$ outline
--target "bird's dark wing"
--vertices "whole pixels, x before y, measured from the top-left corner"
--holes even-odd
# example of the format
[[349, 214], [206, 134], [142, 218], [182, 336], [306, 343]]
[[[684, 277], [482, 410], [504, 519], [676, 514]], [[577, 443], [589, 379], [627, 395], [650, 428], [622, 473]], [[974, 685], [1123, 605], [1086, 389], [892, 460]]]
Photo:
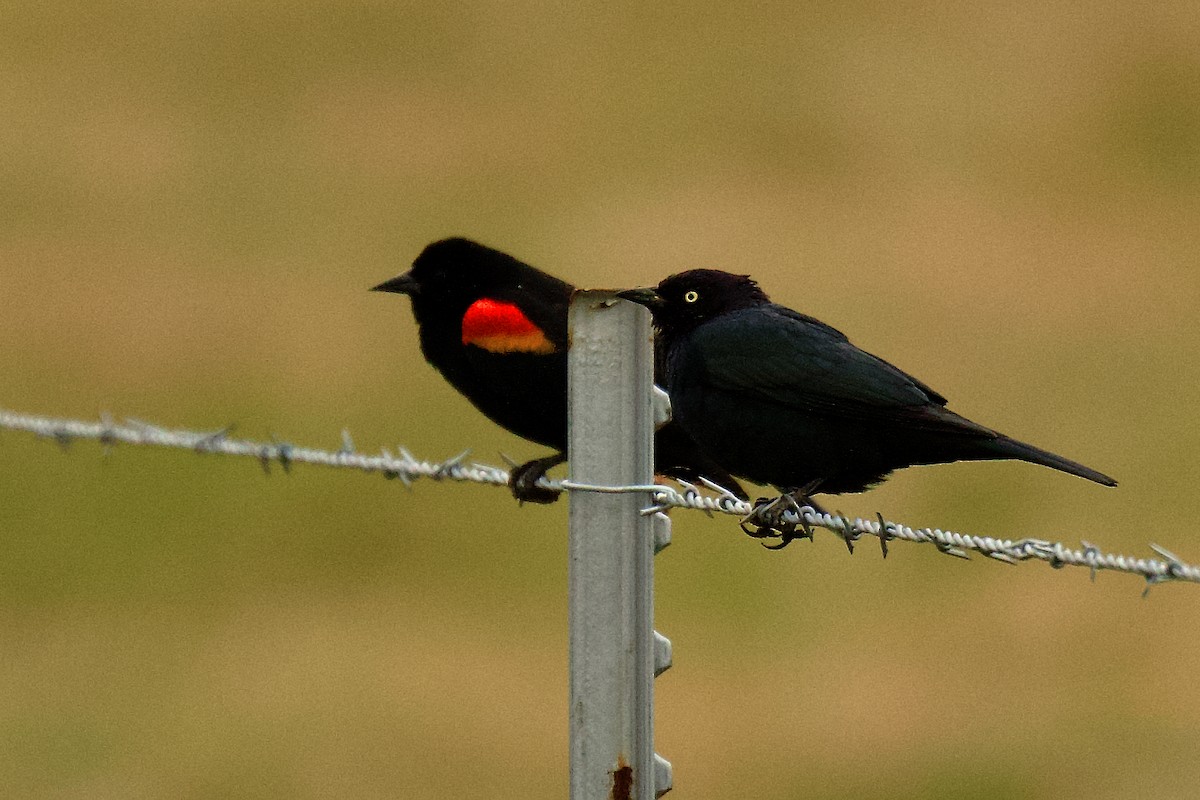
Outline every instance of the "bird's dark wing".
[[733, 312], [708, 321], [692, 332], [689, 347], [703, 362], [706, 383], [713, 387], [789, 407], [805, 413], [874, 421], [893, 421], [902, 419], [913, 428], [991, 437], [996, 434], [943, 408], [947, 400], [928, 386], [885, 361], [854, 346], [841, 332], [811, 317], [773, 304]]
[[571, 296], [574, 290], [572, 285], [549, 275], [531, 269], [528, 274], [523, 275], [519, 283], [509, 286], [500, 287], [495, 293], [497, 298], [518, 305], [522, 311], [537, 327], [543, 331], [559, 350], [565, 352], [568, 342], [568, 313]]

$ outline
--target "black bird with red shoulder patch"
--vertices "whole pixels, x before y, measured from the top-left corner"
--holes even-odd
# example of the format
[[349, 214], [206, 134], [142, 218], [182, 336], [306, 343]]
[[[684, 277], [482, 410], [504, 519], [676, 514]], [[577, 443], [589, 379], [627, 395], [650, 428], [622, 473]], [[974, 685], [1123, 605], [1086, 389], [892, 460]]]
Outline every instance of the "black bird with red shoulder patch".
[[776, 304], [747, 276], [703, 269], [672, 275], [652, 289], [634, 289], [618, 295], [650, 308], [666, 362], [665, 382], [676, 420], [708, 456], [732, 474], [760, 484], [769, 484], [805, 503], [811, 494], [860, 492], [884, 480], [893, 470], [914, 465], [965, 461], [1015, 459], [1045, 466], [1114, 487], [1114, 479], [1080, 464], [979, 425], [945, 408], [947, 400], [927, 385], [885, 361], [856, 347], [839, 331], [807, 315]]
[[[421, 251], [410, 271], [372, 288], [376, 290], [410, 295], [423, 355], [447, 381], [495, 423], [517, 435], [556, 450], [555, 454], [528, 462], [513, 470], [510, 486], [519, 500], [546, 503], [556, 500], [559, 493], [536, 486], [536, 482], [550, 468], [566, 460], [567, 422], [567, 328], [571, 285], [502, 252], [457, 236], [434, 242]], [[744, 492], [734, 479], [704, 456], [678, 425], [670, 423], [655, 434], [657, 471], [691, 481], [703, 476], [743, 497]]]

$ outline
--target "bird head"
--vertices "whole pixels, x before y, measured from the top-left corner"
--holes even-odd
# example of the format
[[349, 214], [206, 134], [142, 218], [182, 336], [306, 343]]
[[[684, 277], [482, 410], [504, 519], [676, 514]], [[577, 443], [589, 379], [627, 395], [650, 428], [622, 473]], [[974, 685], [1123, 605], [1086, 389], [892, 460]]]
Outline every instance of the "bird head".
[[382, 291], [409, 295], [416, 302], [417, 298], [423, 298], [430, 304], [448, 303], [452, 298], [476, 297], [484, 293], [489, 284], [505, 281], [507, 261], [515, 261], [505, 254], [464, 238], [455, 237], [433, 242], [427, 246], [414, 261], [411, 271], [372, 287], [372, 291]]
[[414, 315], [422, 332], [422, 339], [448, 348], [456, 341], [464, 345], [472, 344], [493, 352], [553, 353], [560, 349], [554, 342], [566, 338], [566, 310], [572, 286], [504, 253], [464, 238], [454, 237], [428, 244], [414, 261], [410, 271], [376, 286], [372, 290], [406, 294], [411, 297]]
[[749, 276], [733, 274], [717, 270], [699, 269], [672, 275], [653, 288], [640, 288], [619, 292], [618, 296], [647, 307], [652, 313], [655, 326], [668, 334], [683, 333], [710, 319], [732, 311], [769, 303], [769, 298]]

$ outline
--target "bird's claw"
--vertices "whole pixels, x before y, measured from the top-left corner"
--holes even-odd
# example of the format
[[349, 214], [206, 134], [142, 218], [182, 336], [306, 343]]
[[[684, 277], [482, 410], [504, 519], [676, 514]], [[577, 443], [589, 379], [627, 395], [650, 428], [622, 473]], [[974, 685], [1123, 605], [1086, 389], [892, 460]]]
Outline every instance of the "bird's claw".
[[[775, 498], [760, 498], [756, 500], [752, 511], [741, 520], [740, 526], [747, 535], [757, 539], [776, 538], [781, 540], [776, 544], [762, 543], [764, 548], [772, 550], [781, 550], [799, 537], [813, 541], [813, 530], [800, 512], [800, 507], [795, 498], [788, 493]], [[784, 518], [784, 513], [788, 510], [794, 511], [800, 519], [799, 523], [788, 522]]]
[[538, 482], [550, 468], [562, 462], [565, 458], [558, 455], [534, 460], [513, 468], [510, 472], [509, 487], [514, 497], [520, 503], [552, 504], [558, 500], [562, 493], [560, 489], [553, 489], [539, 486]]

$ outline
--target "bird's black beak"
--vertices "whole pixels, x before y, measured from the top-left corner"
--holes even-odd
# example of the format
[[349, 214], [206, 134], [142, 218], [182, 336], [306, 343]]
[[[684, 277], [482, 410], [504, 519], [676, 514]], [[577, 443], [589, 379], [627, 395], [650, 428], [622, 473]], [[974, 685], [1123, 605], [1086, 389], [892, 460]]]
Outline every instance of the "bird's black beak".
[[411, 273], [406, 273], [372, 287], [371, 291], [380, 291], [404, 294], [412, 296], [419, 294], [419, 284], [411, 275]]
[[644, 306], [653, 311], [663, 306], [665, 301], [663, 299], [654, 288], [637, 288], [618, 292], [616, 296]]

